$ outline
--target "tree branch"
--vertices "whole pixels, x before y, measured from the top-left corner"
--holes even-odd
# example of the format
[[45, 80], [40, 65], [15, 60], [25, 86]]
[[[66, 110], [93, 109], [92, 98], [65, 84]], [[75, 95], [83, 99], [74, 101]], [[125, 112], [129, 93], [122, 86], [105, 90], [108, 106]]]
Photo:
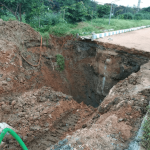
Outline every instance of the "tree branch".
[[13, 9], [8, 8], [6, 5], [1, 2], [0, 3], [1, 4], [9, 11], [15, 16], [18, 21], [18, 16], [15, 14], [16, 13], [11, 10]]
[[17, 9], [16, 7], [15, 15], [16, 15], [19, 5], [18, 3], [17, 5]]

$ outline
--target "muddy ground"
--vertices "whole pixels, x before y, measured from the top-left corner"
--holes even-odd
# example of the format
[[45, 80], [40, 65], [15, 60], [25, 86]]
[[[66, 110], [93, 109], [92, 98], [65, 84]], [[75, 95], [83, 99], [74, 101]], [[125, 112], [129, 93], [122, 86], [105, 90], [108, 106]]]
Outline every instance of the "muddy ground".
[[[140, 125], [142, 118], [146, 112], [146, 107], [149, 101], [149, 55], [148, 53], [120, 46], [100, 42], [82, 41], [71, 36], [58, 38], [51, 35], [49, 40], [43, 39], [41, 44], [41, 36], [28, 25], [14, 21], [3, 22], [0, 23], [0, 86], [0, 121], [8, 124], [13, 127], [26, 144], [28, 148], [33, 150], [60, 149], [57, 143], [66, 138], [67, 140], [63, 146], [68, 146], [68, 149], [95, 149], [108, 150], [125, 149], [134, 136]], [[20, 149], [19, 145], [13, 139], [9, 134], [3, 141], [5, 144], [3, 149], [9, 150]], [[57, 70], [58, 66], [56, 60], [56, 54], [62, 54], [65, 59], [65, 70], [61, 72]]]

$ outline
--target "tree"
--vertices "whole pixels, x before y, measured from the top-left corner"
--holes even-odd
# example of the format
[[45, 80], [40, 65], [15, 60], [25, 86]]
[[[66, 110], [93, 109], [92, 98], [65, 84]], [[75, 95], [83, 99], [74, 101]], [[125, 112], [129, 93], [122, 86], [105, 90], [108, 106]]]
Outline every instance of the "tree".
[[[2, 0], [0, 1], [0, 5], [1, 5], [7, 10], [13, 14], [16, 18], [18, 20], [22, 21], [22, 12], [25, 12], [27, 16], [28, 16], [32, 17], [29, 15], [34, 14], [33, 12], [37, 12], [36, 13], [40, 11], [39, 10], [43, 9], [42, 7], [44, 6], [40, 4], [44, 3], [42, 2], [44, 1], [48, 1], [46, 0]], [[38, 11], [35, 11], [35, 5], [37, 10]]]
[[70, 6], [66, 6], [62, 8], [64, 9], [66, 13], [65, 14], [66, 17], [65, 17], [68, 21], [72, 23], [79, 22], [80, 22], [86, 19], [87, 16], [88, 18], [88, 13], [87, 9], [84, 4], [83, 2], [79, 2]]
[[37, 2], [32, 3], [32, 8], [30, 12], [30, 17], [34, 16], [38, 17], [39, 26], [40, 28], [40, 16], [45, 12], [46, 12], [48, 7], [44, 5], [44, 1], [38, 0], [35, 1]]
[[98, 17], [101, 18], [105, 15], [109, 15], [110, 11], [110, 6], [106, 5], [98, 5], [97, 9]]
[[[1, 5], [15, 16], [18, 21], [19, 19], [19, 18], [17, 14], [18, 12], [18, 7], [19, 9], [19, 13], [21, 13], [21, 7], [20, 9], [21, 5], [21, 0], [1, 0], [0, 3]], [[22, 16], [20, 15], [19, 15], [20, 17]], [[20, 20], [21, 22], [21, 17]]]

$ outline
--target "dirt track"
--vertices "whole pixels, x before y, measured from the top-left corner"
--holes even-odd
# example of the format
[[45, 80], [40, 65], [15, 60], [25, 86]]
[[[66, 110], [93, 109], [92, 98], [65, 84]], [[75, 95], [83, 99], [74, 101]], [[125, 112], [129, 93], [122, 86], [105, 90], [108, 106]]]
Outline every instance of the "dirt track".
[[[95, 41], [98, 41], [106, 43], [106, 42], [109, 43], [118, 45], [127, 47], [128, 48], [134, 48], [138, 50], [142, 50], [145, 51], [150, 52], [150, 44], [149, 40], [150, 42], [150, 38], [149, 31], [150, 33], [150, 28], [145, 28], [147, 29], [143, 29], [139, 30], [126, 33], [118, 34], [120, 35], [115, 35], [111, 36], [98, 39]], [[111, 40], [108, 40], [109, 39]]]

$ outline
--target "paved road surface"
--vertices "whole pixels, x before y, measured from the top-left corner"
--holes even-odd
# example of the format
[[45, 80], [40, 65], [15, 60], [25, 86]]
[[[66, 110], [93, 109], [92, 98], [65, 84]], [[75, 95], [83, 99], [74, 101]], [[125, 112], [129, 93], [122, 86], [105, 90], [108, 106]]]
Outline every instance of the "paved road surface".
[[[140, 50], [142, 50], [150, 52], [150, 28], [146, 28], [144, 29], [138, 30], [120, 34], [119, 35], [115, 35], [107, 37], [97, 39], [96, 41], [98, 41], [110, 43], [123, 46], [130, 48], [134, 48]], [[112, 40], [108, 40], [109, 38], [114, 39]]]

